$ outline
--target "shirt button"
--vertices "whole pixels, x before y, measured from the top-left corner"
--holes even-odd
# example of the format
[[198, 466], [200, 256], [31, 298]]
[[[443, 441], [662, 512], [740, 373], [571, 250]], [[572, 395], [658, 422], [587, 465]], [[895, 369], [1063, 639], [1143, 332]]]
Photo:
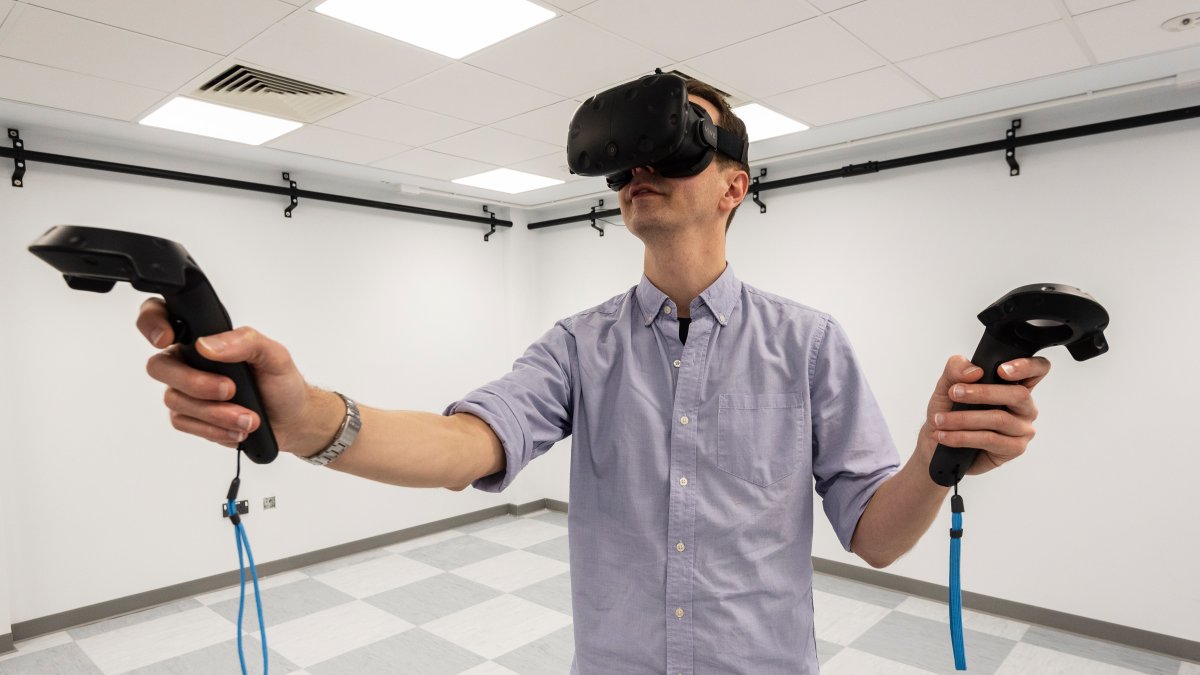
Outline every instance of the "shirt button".
[[681, 477], [679, 480], [679, 484], [682, 486], [686, 486], [688, 483], [688, 479], [687, 481], [686, 477]]
[[689, 423], [689, 418], [685, 415], [680, 418], [680, 423], [685, 425]]
[[673, 365], [677, 368], [681, 367], [681, 360], [674, 360]]
[[669, 306], [665, 306], [663, 310], [665, 314], [670, 314], [671, 312], [671, 307]]
[[719, 320], [722, 324], [726, 323], [726, 319], [725, 315], [721, 314], [720, 316], [719, 314]]
[[675, 616], [680, 619], [684, 617], [684, 612], [681, 608], [677, 608], [675, 611]]
[[676, 547], [677, 551], [682, 552], [685, 550], [685, 546], [683, 542], [679, 542]]

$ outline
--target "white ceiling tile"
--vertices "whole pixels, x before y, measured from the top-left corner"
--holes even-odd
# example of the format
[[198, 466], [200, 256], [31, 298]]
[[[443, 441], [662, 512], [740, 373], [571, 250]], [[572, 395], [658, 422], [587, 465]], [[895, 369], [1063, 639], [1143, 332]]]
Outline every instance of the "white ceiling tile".
[[15, 4], [15, 0], [0, 0], [0, 23], [1, 25]]
[[452, 63], [451, 59], [362, 28], [306, 10], [292, 15], [235, 53], [292, 78], [316, 80], [312, 83], [334, 88], [378, 95]]
[[309, 0], [283, 0], [286, 2], [293, 5], [298, 6], [302, 6], [308, 3]]
[[881, 67], [764, 99], [763, 103], [812, 126], [825, 125], [904, 107], [932, 100], [930, 95], [902, 74], [889, 67]]
[[409, 146], [380, 139], [358, 135], [315, 125], [306, 125], [298, 129], [271, 141], [265, 145], [283, 150], [359, 164], [368, 164], [411, 149]]
[[807, 0], [814, 6], [822, 12], [832, 12], [843, 7], [851, 5], [865, 0]]
[[18, 5], [0, 31], [0, 55], [71, 71], [169, 92], [173, 91], [219, 60], [218, 55], [29, 5]]
[[732, 11], [727, 0], [599, 0], [574, 13], [579, 17], [606, 30], [680, 61], [730, 45], [817, 16], [811, 8], [794, 0], [758, 0], [751, 11]]
[[1119, 4], [1131, 1], [1129, 0], [1064, 0], [1071, 14], [1076, 15]]
[[686, 63], [713, 75], [757, 98], [765, 97], [884, 65], [885, 61], [828, 18], [815, 18], [690, 60]]
[[387, 140], [411, 146], [420, 146], [470, 130], [476, 126], [471, 123], [392, 102], [379, 99], [371, 99], [321, 120], [318, 125]]
[[1077, 16], [1074, 21], [1098, 60], [1103, 63], [1131, 57], [1200, 44], [1200, 27], [1178, 32], [1167, 31], [1161, 28], [1162, 22], [1180, 15], [1197, 11], [1200, 7], [1196, 0], [1138, 0]]
[[490, 125], [495, 128], [530, 138], [564, 147], [566, 146], [569, 123], [582, 102], [574, 99], [569, 99]]
[[503, 166], [563, 150], [552, 145], [495, 129], [484, 127], [443, 140], [428, 146], [430, 150]]
[[1043, 0], [1007, 0], [999, 4], [990, 0], [867, 0], [831, 14], [833, 19], [889, 60], [895, 62], [1054, 21], [1060, 18], [1054, 2]]
[[163, 93], [141, 87], [11, 59], [0, 58], [0, 98], [110, 118], [132, 121], [164, 97]]
[[607, 32], [571, 15], [563, 15], [467, 57], [466, 62], [484, 69], [566, 97], [572, 97], [608, 83], [629, 79], [652, 72], [655, 67], [670, 60], [647, 49]]
[[375, 163], [376, 167], [408, 174], [448, 181], [473, 175], [498, 168], [494, 165], [423, 149], [415, 149]]
[[595, 1], [596, 0], [545, 0], [545, 3], [568, 12], [573, 12]]
[[488, 124], [539, 108], [561, 100], [560, 96], [480, 69], [463, 63], [454, 64], [382, 95], [387, 99], [481, 124]]
[[1088, 61], [1066, 25], [1060, 21], [916, 58], [897, 65], [920, 83], [942, 98], [1023, 81], [1088, 66]]
[[586, 179], [584, 177], [570, 173], [567, 162], [566, 153], [563, 149], [555, 153], [510, 165], [508, 168], [568, 182]]
[[294, 6], [275, 0], [207, 0], [202, 3], [179, 0], [123, 0], [119, 2], [96, 2], [92, 0], [27, 0], [32, 4], [101, 23], [220, 54], [228, 54], [284, 17], [297, 10]]

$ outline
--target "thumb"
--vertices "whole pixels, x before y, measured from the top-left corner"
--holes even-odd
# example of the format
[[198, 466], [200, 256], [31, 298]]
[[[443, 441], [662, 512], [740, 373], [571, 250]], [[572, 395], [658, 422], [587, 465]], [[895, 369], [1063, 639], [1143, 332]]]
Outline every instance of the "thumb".
[[250, 327], [241, 327], [234, 330], [202, 337], [196, 340], [197, 351], [202, 356], [213, 361], [228, 363], [248, 362], [261, 375], [277, 374], [287, 371], [291, 365], [290, 356], [282, 346]]
[[931, 412], [946, 412], [951, 410], [954, 401], [950, 396], [950, 389], [957, 383], [972, 383], [980, 379], [983, 375], [983, 370], [961, 355], [955, 355], [948, 360], [944, 370], [936, 386], [931, 402]]

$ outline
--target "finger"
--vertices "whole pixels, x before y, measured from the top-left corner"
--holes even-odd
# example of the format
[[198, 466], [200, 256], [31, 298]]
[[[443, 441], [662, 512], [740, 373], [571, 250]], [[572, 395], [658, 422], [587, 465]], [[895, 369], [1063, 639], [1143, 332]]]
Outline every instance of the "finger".
[[179, 355], [179, 347], [175, 346], [154, 355], [148, 360], [146, 370], [152, 378], [197, 399], [220, 401], [227, 400], [233, 396], [236, 388], [232, 380], [227, 377], [194, 369], [184, 363]]
[[180, 431], [222, 444], [237, 443], [245, 439], [245, 433], [232, 431], [220, 428], [197, 419], [171, 412], [170, 419], [172, 426]]
[[[998, 368], [997, 373], [1002, 379], [1019, 383], [1032, 390], [1048, 373], [1051, 367], [1051, 363], [1046, 357], [1030, 357], [1013, 360], [1002, 364]], [[1005, 366], [1011, 366], [1011, 370], [1006, 370]]]
[[1008, 436], [1032, 438], [1035, 432], [1031, 421], [1017, 416], [1007, 410], [995, 409], [996, 410], [958, 411], [935, 414], [931, 424], [934, 429], [945, 431], [972, 430], [991, 431]]
[[141, 305], [136, 325], [138, 329], [153, 346], [160, 348], [165, 348], [174, 342], [174, 334], [169, 322], [165, 303], [160, 297], [152, 297], [145, 300]]
[[948, 360], [935, 388], [934, 398], [931, 402], [931, 410], [935, 401], [944, 404], [948, 407], [949, 404], [945, 401], [947, 391], [952, 385], [962, 382], [974, 382], [982, 377], [983, 371], [963, 356], [955, 355]]
[[951, 447], [980, 449], [989, 454], [997, 464], [1009, 461], [1018, 457], [1023, 454], [1028, 444], [1028, 439], [1009, 436], [989, 431], [969, 431], [961, 430], [936, 432], [935, 436], [941, 444]]
[[248, 326], [244, 326], [233, 330], [200, 338], [196, 343], [198, 353], [211, 360], [230, 363], [246, 362], [253, 366], [260, 376], [284, 373], [294, 368], [290, 355], [283, 346]]
[[164, 404], [172, 411], [181, 415], [203, 421], [208, 424], [230, 431], [252, 432], [257, 426], [257, 415], [245, 408], [231, 403], [216, 403], [193, 398], [176, 389], [168, 388], [164, 395]]
[[1036, 419], [1037, 409], [1033, 402], [1032, 395], [1029, 389], [1024, 386], [1011, 384], [1003, 385], [961, 384], [950, 387], [949, 394], [952, 401], [966, 403], [996, 405], [1004, 406], [1017, 415], [1031, 419]]

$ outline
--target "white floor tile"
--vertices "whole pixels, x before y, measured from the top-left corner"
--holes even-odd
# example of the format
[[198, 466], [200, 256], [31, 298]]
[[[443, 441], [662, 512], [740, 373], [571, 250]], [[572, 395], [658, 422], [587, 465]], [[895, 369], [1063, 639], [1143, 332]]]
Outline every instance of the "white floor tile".
[[569, 567], [566, 563], [523, 551], [514, 551], [452, 570], [451, 573], [505, 592], [510, 592], [568, 571]]
[[572, 623], [571, 617], [511, 595], [504, 595], [422, 625], [422, 629], [489, 659], [495, 658], [543, 637]]
[[233, 624], [205, 606], [114, 630], [79, 640], [75, 642], [106, 675], [121, 673], [236, 638], [237, 630]]
[[563, 536], [568, 532], [567, 528], [537, 520], [519, 519], [515, 521], [473, 533], [473, 536], [507, 546], [520, 549]]
[[846, 648], [836, 654], [820, 668], [822, 675], [932, 675], [931, 671], [917, 668], [901, 663], [852, 649]]
[[[1019, 641], [1030, 627], [1026, 624], [970, 610], [963, 610], [963, 628], [1015, 641]], [[924, 598], [910, 597], [896, 607], [898, 611], [947, 624], [949, 623], [948, 604], [930, 601]]]
[[396, 544], [384, 547], [385, 550], [395, 553], [401, 553], [462, 536], [462, 533], [455, 530], [449, 530], [428, 535]]
[[391, 614], [367, 604], [355, 601], [324, 610], [269, 628], [267, 634], [268, 647], [274, 650], [296, 665], [304, 668], [411, 629], [413, 625]]
[[441, 569], [398, 555], [389, 555], [341, 568], [312, 577], [323, 583], [359, 599], [432, 577], [444, 573]]
[[4, 655], [0, 655], [0, 662], [20, 656], [24, 656], [37, 651], [70, 643], [72, 640], [66, 631], [61, 631], [34, 638], [15, 642], [14, 646], [17, 651]]
[[999, 668], [995, 671], [995, 675], [1026, 675], [1031, 672], [1040, 675], [1138, 675], [1136, 671], [1024, 643], [1018, 643]]
[[488, 661], [475, 667], [458, 674], [460, 675], [519, 675], [519, 674], [492, 661]]
[[[290, 571], [282, 573], [259, 578], [259, 589], [263, 590], [307, 579], [307, 575], [297, 571]], [[238, 598], [240, 594], [240, 582], [238, 585], [196, 596], [195, 599], [205, 605], [212, 605], [226, 600]], [[253, 594], [253, 588], [251, 576], [247, 571], [246, 583], [248, 600]]]
[[868, 630], [890, 612], [887, 608], [820, 591], [813, 590], [815, 637], [840, 645], [848, 645]]

